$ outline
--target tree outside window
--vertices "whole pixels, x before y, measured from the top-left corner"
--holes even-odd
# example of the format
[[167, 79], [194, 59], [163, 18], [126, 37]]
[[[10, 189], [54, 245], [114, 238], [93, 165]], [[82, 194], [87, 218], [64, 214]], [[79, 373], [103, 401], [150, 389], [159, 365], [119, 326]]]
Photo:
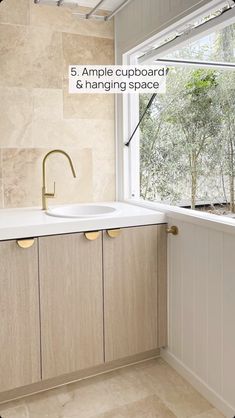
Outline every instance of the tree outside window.
[[[141, 124], [140, 133], [140, 193], [142, 198], [154, 201], [158, 201], [183, 206], [189, 206], [193, 209], [205, 206], [211, 211], [217, 213], [235, 213], [235, 92], [235, 72], [231, 70], [212, 68], [196, 68], [182, 66], [169, 67], [167, 79], [167, 93], [156, 97], [152, 106]], [[234, 62], [235, 38], [235, 25], [231, 25], [222, 30], [171, 54], [171, 58], [183, 58], [207, 61]], [[149, 95], [140, 95], [140, 115], [149, 100]]]

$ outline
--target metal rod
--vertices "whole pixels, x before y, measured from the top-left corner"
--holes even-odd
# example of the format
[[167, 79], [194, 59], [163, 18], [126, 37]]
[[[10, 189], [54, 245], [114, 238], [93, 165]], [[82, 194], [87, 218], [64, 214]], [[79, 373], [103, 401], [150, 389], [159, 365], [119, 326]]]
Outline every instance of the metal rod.
[[107, 21], [108, 21], [113, 17], [120, 11], [131, 1], [133, 0], [124, 0], [122, 4], [121, 2], [121, 5], [116, 8], [112, 13], [107, 16], [105, 16], [104, 20]]
[[[83, 14], [79, 12], [73, 12], [72, 15], [77, 16], [82, 19], [87, 19], [86, 16], [86, 14]], [[104, 21], [104, 16], [100, 15], [95, 15], [97, 14], [91, 16], [91, 18], [95, 20], [100, 20]]]
[[165, 58], [167, 59], [161, 59], [159, 58], [155, 60], [156, 63], [159, 62], [163, 64], [170, 65], [175, 65], [179, 66], [180, 65], [200, 67], [216, 68], [229, 69], [234, 69], [235, 67], [235, 63], [222, 62], [206, 61], [187, 60], [183, 59], [171, 59]]
[[151, 106], [157, 94], [155, 92], [151, 97], [146, 107], [145, 108], [143, 113], [139, 120], [139, 121], [131, 135], [129, 139], [124, 145], [128, 147], [129, 147], [130, 144], [134, 136], [146, 114], [148, 110]]
[[94, 13], [101, 5], [105, 0], [100, 0], [96, 6], [88, 13], [86, 15], [86, 19], [89, 19]]
[[[85, 14], [83, 13], [76, 12], [72, 13], [73, 16], [77, 16], [81, 19], [87, 19]], [[100, 20], [104, 21], [104, 16], [98, 15], [92, 15], [91, 18], [93, 20]]]

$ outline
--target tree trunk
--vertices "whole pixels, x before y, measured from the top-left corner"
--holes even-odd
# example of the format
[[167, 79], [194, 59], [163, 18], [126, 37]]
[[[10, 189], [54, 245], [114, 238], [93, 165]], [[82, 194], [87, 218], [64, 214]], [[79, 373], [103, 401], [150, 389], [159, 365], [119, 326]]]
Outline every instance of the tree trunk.
[[[231, 128], [232, 124], [230, 118], [230, 110], [229, 110], [227, 114], [227, 119], [229, 131], [228, 145], [229, 153], [229, 181], [230, 203], [230, 211], [235, 214], [235, 204], [234, 199], [235, 201], [234, 185], [235, 181], [234, 180], [235, 175], [234, 170], [234, 151], [233, 136]], [[223, 55], [223, 61], [229, 62], [233, 54], [233, 50], [234, 46], [231, 42], [231, 38], [233, 35], [233, 30], [232, 26], [228, 26], [223, 28], [221, 32], [221, 40]], [[230, 104], [228, 102], [228, 108], [230, 109]]]
[[225, 182], [223, 168], [222, 163], [220, 166], [221, 179], [223, 192], [224, 197], [224, 201], [225, 201], [227, 208], [228, 206], [228, 201], [226, 191]]
[[230, 211], [233, 213], [235, 213], [235, 200], [234, 185], [235, 181], [234, 180], [234, 152], [232, 140], [230, 138], [230, 165], [229, 176], [230, 194]]
[[196, 156], [194, 155], [192, 155], [191, 164], [191, 209], [195, 209], [196, 205], [196, 200], [197, 182], [197, 163]]
[[231, 172], [230, 175], [230, 180], [229, 178], [230, 182], [230, 211], [233, 213], [235, 213], [235, 203], [234, 199], [235, 201], [234, 186], [234, 176]]

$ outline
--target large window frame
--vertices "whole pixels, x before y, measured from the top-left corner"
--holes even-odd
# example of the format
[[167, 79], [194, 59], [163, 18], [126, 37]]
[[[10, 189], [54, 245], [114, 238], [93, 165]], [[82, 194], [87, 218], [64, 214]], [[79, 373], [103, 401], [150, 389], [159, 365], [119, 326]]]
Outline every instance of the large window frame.
[[[191, 212], [191, 216], [201, 217], [210, 219], [217, 216], [204, 213], [202, 215], [195, 211], [190, 211], [179, 207], [166, 205], [155, 202], [144, 201], [140, 199], [139, 168], [139, 132], [137, 131], [129, 147], [124, 145], [133, 131], [139, 120], [139, 96], [134, 94], [132, 95], [123, 95], [121, 101], [118, 97], [117, 104], [117, 112], [121, 111], [122, 115], [118, 122], [119, 126], [117, 132], [119, 132], [118, 145], [118, 158], [117, 165], [118, 169], [117, 176], [117, 199], [147, 207], [154, 208], [169, 213], [173, 212], [176, 213], [187, 214]], [[160, 57], [162, 53], [166, 54], [177, 48], [182, 47], [189, 41], [195, 40], [211, 32], [235, 22], [235, 7], [203, 25], [198, 26], [190, 31], [185, 30], [197, 20], [212, 13], [217, 10], [226, 3], [232, 5], [233, 1], [216, 0], [201, 8], [196, 12], [192, 13], [158, 34], [149, 40], [123, 55], [123, 64], [128, 65], [134, 65], [139, 63], [144, 64], [148, 64], [153, 63], [153, 59]], [[182, 34], [180, 36], [168, 43], [164, 44], [163, 41], [171, 37], [177, 32]], [[153, 46], [161, 44], [157, 49]], [[233, 224], [235, 220], [230, 220]]]

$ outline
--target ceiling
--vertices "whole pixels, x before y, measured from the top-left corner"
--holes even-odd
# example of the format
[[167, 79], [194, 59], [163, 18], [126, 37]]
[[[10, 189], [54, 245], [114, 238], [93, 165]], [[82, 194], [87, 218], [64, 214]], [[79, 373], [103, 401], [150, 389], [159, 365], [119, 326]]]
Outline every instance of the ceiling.
[[[83, 6], [92, 8], [98, 4], [99, 0], [64, 0], [63, 3], [66, 4], [75, 4], [79, 6]], [[104, 0], [104, 1], [101, 6], [100, 9], [111, 11], [115, 10], [115, 9], [123, 3], [123, 0]], [[54, 0], [55, 4], [57, 1], [58, 0]]]

